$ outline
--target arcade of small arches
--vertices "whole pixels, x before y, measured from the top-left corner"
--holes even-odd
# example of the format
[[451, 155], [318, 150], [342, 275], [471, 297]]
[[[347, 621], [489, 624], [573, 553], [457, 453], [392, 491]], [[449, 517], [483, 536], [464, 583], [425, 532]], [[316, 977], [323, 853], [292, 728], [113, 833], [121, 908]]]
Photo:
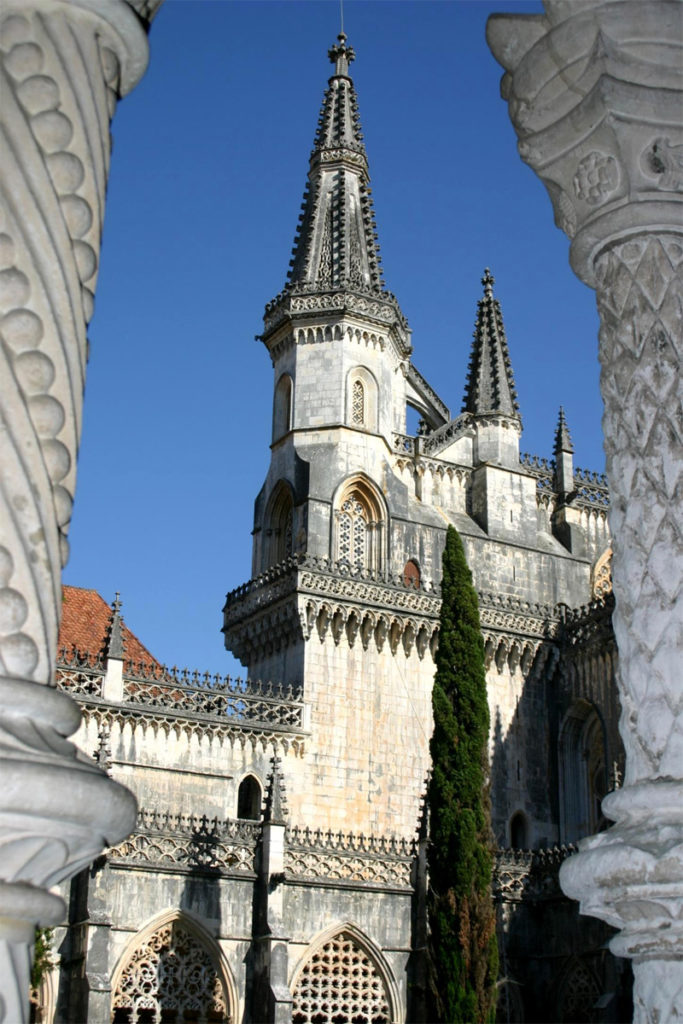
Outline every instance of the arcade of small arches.
[[431, 619], [422, 619], [412, 616], [401, 616], [370, 611], [357, 607], [309, 599], [306, 604], [304, 627], [304, 637], [307, 641], [315, 633], [323, 643], [329, 633], [337, 646], [345, 639], [351, 649], [358, 640], [366, 651], [372, 643], [380, 653], [386, 644], [394, 656], [401, 646], [407, 658], [415, 649], [421, 661], [429, 648], [434, 658], [438, 639], [438, 622]]
[[[221, 947], [200, 923], [186, 913], [173, 911], [158, 916], [130, 940], [120, 957], [112, 979], [111, 1024], [234, 1024], [239, 1018], [239, 1002], [234, 978]], [[310, 943], [291, 976], [292, 1024], [314, 1024], [323, 1019], [333, 1019], [338, 1024], [353, 1024], [358, 1021], [374, 1024], [392, 1024], [397, 1018], [398, 990], [390, 968], [381, 951], [354, 925], [347, 923], [329, 928]]]

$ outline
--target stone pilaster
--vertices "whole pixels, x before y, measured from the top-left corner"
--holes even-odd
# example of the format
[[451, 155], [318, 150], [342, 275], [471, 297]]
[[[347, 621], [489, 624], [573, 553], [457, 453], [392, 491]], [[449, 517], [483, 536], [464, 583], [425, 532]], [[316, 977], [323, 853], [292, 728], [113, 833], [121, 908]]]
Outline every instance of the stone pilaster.
[[603, 810], [616, 824], [604, 833], [582, 841], [579, 854], [565, 863], [560, 877], [565, 892], [581, 901], [582, 910], [622, 929], [610, 944], [614, 952], [634, 959], [636, 1021], [677, 1020], [683, 996], [683, 712], [680, 681], [683, 634], [681, 504], [683, 434], [680, 297], [683, 290], [683, 5], [677, 2], [598, 0], [577, 4], [546, 0], [544, 17], [493, 16], [487, 33], [492, 51], [507, 70], [501, 87], [519, 138], [520, 154], [542, 178], [553, 203], [557, 223], [572, 239], [570, 260], [577, 276], [596, 289], [600, 319], [600, 356], [611, 529], [614, 540], [613, 583], [616, 605], [613, 622], [620, 658], [621, 732], [626, 752], [625, 786], [604, 800]]
[[63, 917], [64, 903], [46, 890], [92, 860], [102, 847], [123, 837], [134, 823], [135, 803], [129, 792], [111, 782], [66, 739], [80, 724], [76, 704], [52, 686], [61, 602], [61, 569], [68, 555], [67, 534], [73, 500], [87, 350], [86, 326], [92, 314], [110, 151], [109, 125], [118, 97], [129, 91], [143, 74], [149, 57], [144, 22], [158, 6], [158, 0], [136, 6], [117, 0], [104, 4], [91, 0], [5, 0], [0, 15], [0, 93], [2, 100], [0, 135], [0, 455], [0, 775], [0, 974], [2, 981], [0, 1021], [24, 1021], [27, 1011], [30, 950], [35, 924], [52, 925]]
[[284, 878], [287, 806], [280, 759], [276, 757], [272, 759], [272, 771], [269, 788], [266, 798], [254, 919], [254, 962], [252, 1003], [254, 1019], [275, 1024], [292, 1024], [292, 996], [288, 985], [289, 962], [289, 941], [284, 929]]

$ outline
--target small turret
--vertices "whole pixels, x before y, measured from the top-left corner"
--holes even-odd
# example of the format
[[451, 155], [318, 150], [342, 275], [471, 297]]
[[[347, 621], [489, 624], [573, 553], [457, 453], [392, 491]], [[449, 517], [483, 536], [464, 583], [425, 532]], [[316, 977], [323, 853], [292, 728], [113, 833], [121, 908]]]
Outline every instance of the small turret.
[[108, 625], [103, 644], [102, 652], [106, 663], [106, 672], [103, 685], [103, 695], [107, 700], [119, 701], [123, 700], [123, 664], [125, 656], [125, 642], [123, 634], [123, 621], [120, 613], [121, 605], [119, 592], [116, 592], [114, 601], [112, 602]]
[[582, 522], [580, 511], [572, 505], [574, 492], [573, 446], [565, 415], [564, 409], [560, 407], [553, 449], [555, 463], [554, 488], [557, 493], [557, 503], [552, 518], [552, 532], [567, 550], [576, 555], [582, 556], [586, 554], [586, 537]]
[[111, 612], [104, 641], [104, 654], [106, 658], [111, 658], [123, 660], [125, 653], [125, 643], [122, 631], [122, 619], [120, 614], [121, 604], [119, 592], [116, 592], [114, 601], [111, 606]]
[[573, 446], [567, 424], [563, 407], [560, 406], [558, 424], [556, 429], [553, 452], [555, 459], [555, 470], [554, 487], [564, 502], [573, 490]]

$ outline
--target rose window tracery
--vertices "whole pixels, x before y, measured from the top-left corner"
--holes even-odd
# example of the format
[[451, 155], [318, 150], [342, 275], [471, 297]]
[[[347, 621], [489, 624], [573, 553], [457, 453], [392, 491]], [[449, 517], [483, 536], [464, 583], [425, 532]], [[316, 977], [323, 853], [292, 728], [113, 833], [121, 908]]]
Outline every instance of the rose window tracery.
[[181, 922], [173, 921], [161, 927], [143, 940], [133, 953], [120, 978], [112, 1002], [112, 1024], [179, 1024], [186, 1021], [195, 1021], [199, 1024], [231, 1024], [227, 996], [217, 968], [207, 950]]
[[294, 992], [292, 1020], [293, 1024], [389, 1024], [391, 1017], [388, 999], [383, 982], [373, 961], [348, 933], [342, 931], [313, 954], [303, 968]]

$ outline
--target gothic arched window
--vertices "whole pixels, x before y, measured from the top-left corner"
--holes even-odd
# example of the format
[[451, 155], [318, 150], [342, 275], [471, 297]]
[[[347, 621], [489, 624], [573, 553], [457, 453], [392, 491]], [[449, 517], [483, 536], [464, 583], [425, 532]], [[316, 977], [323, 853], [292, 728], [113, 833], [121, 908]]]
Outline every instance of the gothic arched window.
[[141, 938], [115, 979], [111, 1019], [114, 1024], [151, 1024], [162, 1021], [182, 1021], [201, 1020], [211, 1024], [230, 1024], [232, 1018], [227, 986], [216, 961], [194, 930], [180, 919], [173, 919]]
[[586, 701], [577, 701], [566, 715], [561, 728], [559, 744], [561, 797], [561, 837], [563, 842], [574, 842], [607, 827], [601, 808], [602, 801], [608, 790], [607, 755], [603, 723], [596, 709]]
[[247, 775], [241, 782], [238, 790], [237, 813], [237, 817], [241, 819], [254, 820], [259, 820], [261, 816], [262, 794], [262, 789], [257, 779], [252, 775]]
[[368, 534], [368, 514], [364, 504], [353, 495], [343, 502], [339, 516], [339, 558], [348, 562], [357, 569], [367, 566]]
[[292, 1024], [322, 1024], [333, 1021], [337, 1024], [389, 1024], [393, 1020], [387, 990], [376, 963], [349, 932], [342, 930], [311, 954], [298, 975], [293, 994]]
[[378, 428], [377, 419], [377, 383], [374, 376], [366, 367], [358, 366], [349, 371], [347, 378], [346, 393], [346, 423], [375, 432]]
[[382, 506], [376, 493], [366, 480], [358, 478], [346, 484], [338, 500], [336, 515], [336, 533], [335, 556], [337, 561], [348, 564], [355, 569], [365, 569], [380, 570], [383, 564], [383, 539], [384, 517]]
[[271, 498], [266, 516], [265, 533], [263, 552], [263, 569], [282, 562], [293, 553], [293, 502], [291, 492], [287, 484], [281, 483], [275, 489]]
[[292, 378], [287, 374], [283, 374], [278, 381], [275, 391], [273, 409], [273, 423], [272, 440], [276, 441], [291, 429], [292, 397]]
[[365, 390], [362, 381], [357, 378], [353, 380], [352, 388], [351, 411], [351, 420], [354, 425], [364, 425], [365, 421]]
[[527, 822], [525, 815], [521, 812], [516, 812], [512, 817], [510, 823], [510, 844], [512, 849], [521, 850], [525, 850], [529, 848], [529, 844]]

